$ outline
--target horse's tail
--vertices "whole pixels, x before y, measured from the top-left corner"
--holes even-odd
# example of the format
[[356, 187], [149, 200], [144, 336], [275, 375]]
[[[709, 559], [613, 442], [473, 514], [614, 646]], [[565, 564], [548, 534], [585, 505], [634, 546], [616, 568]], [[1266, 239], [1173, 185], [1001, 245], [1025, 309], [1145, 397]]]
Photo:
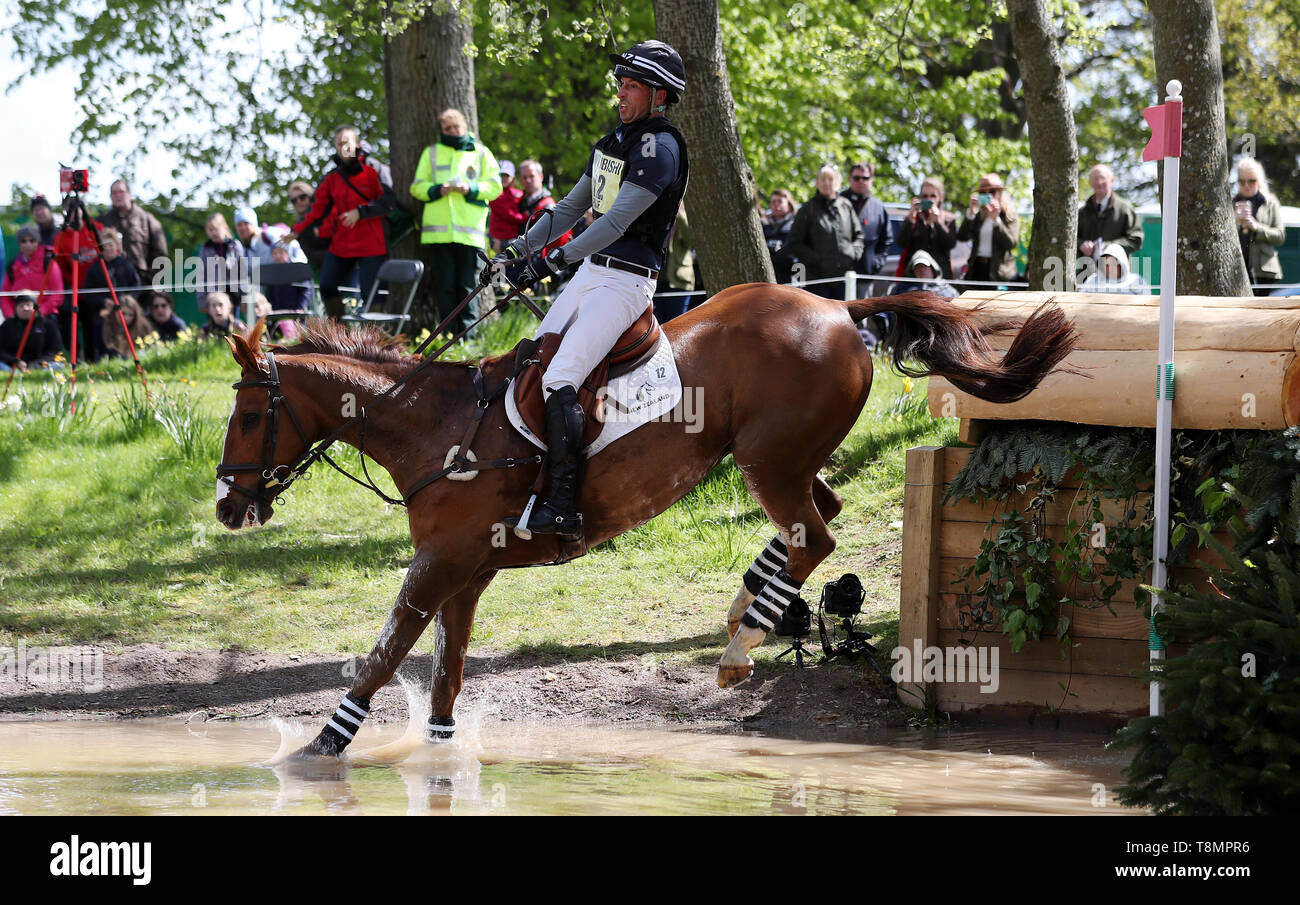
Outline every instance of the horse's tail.
[[894, 367], [912, 378], [937, 374], [951, 381], [956, 387], [979, 398], [996, 403], [1011, 403], [1028, 395], [1073, 350], [1078, 334], [1061, 309], [1049, 301], [1040, 306], [1020, 327], [1006, 353], [999, 358], [985, 338], [990, 335], [1008, 333], [1015, 323], [982, 324], [973, 315], [975, 308], [958, 306], [942, 296], [926, 291], [914, 291], [892, 296], [848, 302], [846, 306], [853, 321], [884, 311], [895, 315], [886, 345], [891, 348]]

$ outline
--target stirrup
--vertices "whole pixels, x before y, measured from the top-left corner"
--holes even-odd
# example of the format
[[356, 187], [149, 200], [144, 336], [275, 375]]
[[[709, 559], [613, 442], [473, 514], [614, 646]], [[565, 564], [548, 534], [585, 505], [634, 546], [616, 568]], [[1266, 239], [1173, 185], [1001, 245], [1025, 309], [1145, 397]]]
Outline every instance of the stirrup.
[[565, 541], [575, 541], [581, 539], [583, 532], [583, 522], [581, 513], [576, 513], [572, 520], [573, 526], [564, 525], [572, 530], [561, 531], [550, 523], [544, 528], [531, 519], [538, 496], [532, 494], [521, 515], [507, 517], [502, 520], [505, 525], [512, 528], [517, 537], [524, 540], [531, 540], [534, 533], [554, 535]]
[[582, 516], [579, 512], [570, 518], [558, 519], [552, 522], [534, 523], [528, 527], [531, 534], [545, 534], [554, 535], [565, 540], [576, 540], [582, 537], [583, 531], [583, 523]]

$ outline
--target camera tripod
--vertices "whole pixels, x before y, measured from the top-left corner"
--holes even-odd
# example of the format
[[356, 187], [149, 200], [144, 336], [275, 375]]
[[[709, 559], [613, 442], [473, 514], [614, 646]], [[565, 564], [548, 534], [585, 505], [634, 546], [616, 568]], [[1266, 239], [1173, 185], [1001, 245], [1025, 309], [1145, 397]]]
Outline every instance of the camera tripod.
[[794, 652], [796, 668], [805, 668], [804, 658], [805, 654], [811, 655], [811, 652], [806, 650], [803, 645], [807, 636], [796, 636], [791, 638], [791, 646], [781, 653], [777, 655], [774, 659], [778, 660]]
[[[146, 397], [150, 395], [144, 370], [140, 362], [130, 330], [126, 323], [112, 278], [102, 254], [99, 227], [89, 216], [79, 190], [75, 188], [63, 199], [64, 222], [59, 232], [71, 234], [71, 251], [66, 256], [71, 258], [72, 265], [70, 358], [70, 409], [74, 414], [76, 410], [75, 390], [77, 367], [79, 303], [79, 288], [82, 229], [90, 232], [95, 258], [102, 269], [112, 301], [112, 305], [121, 325]], [[41, 288], [37, 296], [37, 308], [29, 319], [15, 357], [20, 361], [35, 321], [39, 315], [39, 299], [45, 295], [51, 267], [58, 266], [57, 257], [65, 256], [55, 251], [46, 251], [47, 259]], [[10, 371], [0, 402], [6, 399], [15, 371]]]
[[894, 685], [893, 681], [874, 658], [879, 652], [869, 641], [873, 636], [871, 632], [856, 629], [853, 615], [843, 616], [841, 628], [845, 634], [845, 639], [838, 643], [832, 643], [826, 625], [821, 608], [819, 607], [818, 618], [819, 635], [825, 661], [828, 662], [838, 656], [854, 659], [864, 657], [888, 685]]

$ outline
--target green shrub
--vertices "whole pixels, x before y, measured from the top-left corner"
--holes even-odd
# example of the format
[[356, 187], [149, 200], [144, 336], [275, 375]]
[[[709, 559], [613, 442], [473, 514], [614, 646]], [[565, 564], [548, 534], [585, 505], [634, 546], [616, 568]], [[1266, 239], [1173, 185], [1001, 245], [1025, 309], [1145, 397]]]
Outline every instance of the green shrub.
[[1205, 526], [1195, 526], [1200, 538], [1223, 556], [1228, 567], [1214, 575], [1215, 591], [1166, 594], [1167, 607], [1157, 620], [1159, 634], [1193, 643], [1187, 655], [1168, 660], [1158, 675], [1164, 686], [1165, 716], [1136, 719], [1120, 733], [1119, 747], [1136, 749], [1118, 798], [1125, 804], [1145, 806], [1161, 814], [1204, 815], [1284, 814], [1300, 811], [1300, 574], [1300, 436], [1293, 428], [1282, 434], [1255, 435], [1231, 470], [1239, 483], [1202, 484], [1202, 495], [1219, 495], [1241, 506], [1245, 516], [1233, 520], [1230, 527], [1238, 545], [1232, 552], [1210, 537]]

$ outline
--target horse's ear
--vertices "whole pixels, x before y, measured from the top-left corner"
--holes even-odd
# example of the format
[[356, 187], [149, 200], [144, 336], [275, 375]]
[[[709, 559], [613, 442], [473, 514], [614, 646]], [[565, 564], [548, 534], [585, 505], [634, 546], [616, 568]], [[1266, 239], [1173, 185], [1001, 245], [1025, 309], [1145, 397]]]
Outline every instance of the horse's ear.
[[260, 341], [265, 328], [265, 318], [261, 317], [257, 321], [244, 337], [251, 348], [255, 350], [260, 347]]
[[244, 371], [258, 371], [257, 356], [253, 346], [252, 348], [243, 335], [236, 333], [224, 337], [231, 349], [233, 357]]

